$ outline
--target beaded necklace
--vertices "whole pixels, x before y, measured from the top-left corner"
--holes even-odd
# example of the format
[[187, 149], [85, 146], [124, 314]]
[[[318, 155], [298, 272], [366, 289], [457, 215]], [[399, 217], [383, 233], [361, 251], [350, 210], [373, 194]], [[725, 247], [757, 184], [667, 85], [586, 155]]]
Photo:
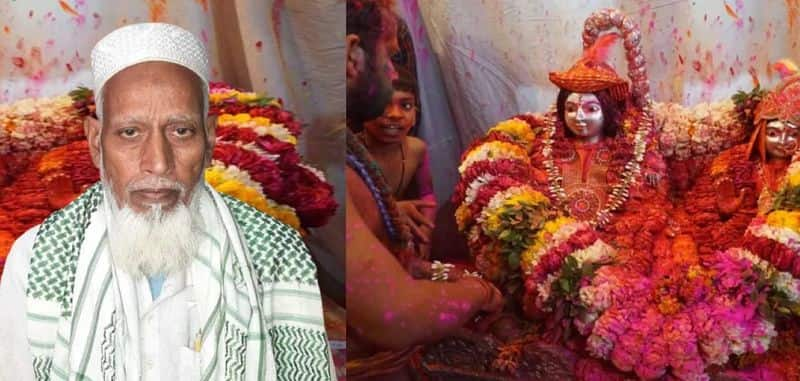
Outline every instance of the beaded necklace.
[[354, 134], [348, 129], [346, 138], [347, 148], [347, 163], [359, 176], [365, 183], [378, 207], [383, 224], [387, 231], [397, 250], [402, 251], [407, 250], [412, 239], [409, 228], [401, 221], [397, 205], [378, 165], [369, 155], [368, 151]]

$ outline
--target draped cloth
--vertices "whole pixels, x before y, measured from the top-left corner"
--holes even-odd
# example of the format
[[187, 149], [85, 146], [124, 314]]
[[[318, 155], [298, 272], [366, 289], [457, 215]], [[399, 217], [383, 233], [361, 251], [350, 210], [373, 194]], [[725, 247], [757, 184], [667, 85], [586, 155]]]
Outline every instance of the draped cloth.
[[[203, 224], [198, 253], [184, 272], [194, 315], [199, 323], [188, 323], [186, 346], [180, 350], [181, 366], [196, 372], [189, 378], [206, 380], [333, 380], [332, 363], [322, 319], [322, 307], [313, 263], [299, 235], [289, 227], [237, 200], [219, 194], [205, 183], [198, 191]], [[108, 247], [107, 228], [110, 216], [101, 185], [96, 184], [68, 206], [50, 216], [40, 227], [34, 243], [27, 289], [27, 330], [36, 380], [86, 379], [97, 380], [140, 380], [142, 373], [142, 338], [136, 280], [113, 265]]]

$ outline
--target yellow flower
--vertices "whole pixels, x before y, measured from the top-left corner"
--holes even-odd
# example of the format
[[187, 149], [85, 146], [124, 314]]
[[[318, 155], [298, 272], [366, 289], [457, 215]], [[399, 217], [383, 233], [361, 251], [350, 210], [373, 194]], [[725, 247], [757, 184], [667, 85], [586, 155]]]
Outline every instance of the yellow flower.
[[462, 204], [457, 209], [455, 213], [456, 222], [459, 230], [463, 232], [466, 228], [467, 220], [470, 218], [471, 214], [469, 209], [466, 205]]
[[251, 121], [255, 124], [259, 126], [268, 126], [272, 123], [271, 122], [269, 118], [262, 117], [258, 116], [260, 117], [253, 117]]
[[214, 166], [206, 170], [205, 175], [206, 181], [219, 192], [227, 194], [237, 199], [246, 203], [263, 212], [272, 216], [301, 232], [300, 220], [291, 208], [275, 204], [266, 198], [258, 189], [248, 186], [236, 179], [227, 177], [224, 167]]
[[790, 229], [796, 232], [800, 232], [800, 212], [793, 212], [781, 210], [777, 210], [770, 213], [767, 217], [767, 224], [771, 226], [778, 227], [782, 227]]
[[791, 173], [789, 177], [789, 185], [793, 187], [800, 186], [800, 171], [796, 171], [798, 172]]
[[681, 305], [679, 301], [675, 297], [671, 296], [666, 296], [668, 297], [663, 298], [659, 304], [658, 308], [661, 313], [665, 315], [671, 315], [676, 313], [680, 311]]
[[530, 125], [524, 121], [514, 118], [499, 123], [494, 127], [489, 130], [489, 132], [500, 132], [527, 146], [535, 139], [535, 135]]
[[236, 123], [234, 115], [225, 113], [226, 114], [223, 114], [219, 115], [217, 121], [218, 125], [223, 125], [225, 124]]
[[234, 116], [234, 120], [236, 123], [243, 124], [249, 122], [252, 118], [250, 114], [246, 113], [239, 113]]
[[258, 94], [257, 94], [253, 92], [247, 92], [245, 93], [240, 93], [236, 94], [236, 97], [239, 102], [243, 103], [247, 103], [252, 102], [258, 99], [259, 98]]
[[209, 95], [209, 102], [213, 104], [220, 103], [226, 98], [224, 93], [212, 93], [210, 94]]

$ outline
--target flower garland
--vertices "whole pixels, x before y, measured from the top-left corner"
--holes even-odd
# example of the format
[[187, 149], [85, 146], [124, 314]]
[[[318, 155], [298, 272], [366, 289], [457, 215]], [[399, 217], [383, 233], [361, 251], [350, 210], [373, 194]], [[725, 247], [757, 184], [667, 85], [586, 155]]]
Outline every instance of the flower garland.
[[675, 103], [668, 103], [654, 102], [652, 106], [654, 125], [658, 131], [660, 151], [664, 157], [677, 161], [685, 160], [704, 155], [713, 155], [742, 142], [747, 136], [747, 124], [740, 119], [735, 102], [729, 98], [722, 101], [710, 103], [701, 103], [688, 107]]
[[29, 98], [20, 100], [10, 104], [0, 104], [0, 155], [16, 152], [39, 152], [83, 138], [83, 125], [81, 117], [72, 105], [72, 100], [68, 95], [50, 98]]
[[284, 205], [280, 205], [269, 199], [265, 196], [261, 188], [260, 184], [256, 182], [250, 177], [249, 173], [240, 169], [234, 165], [226, 165], [219, 161], [215, 160], [210, 168], [207, 169], [204, 175], [207, 182], [218, 191], [229, 195], [247, 203], [259, 210], [272, 216], [284, 223], [302, 232], [300, 221], [294, 209], [289, 206]]

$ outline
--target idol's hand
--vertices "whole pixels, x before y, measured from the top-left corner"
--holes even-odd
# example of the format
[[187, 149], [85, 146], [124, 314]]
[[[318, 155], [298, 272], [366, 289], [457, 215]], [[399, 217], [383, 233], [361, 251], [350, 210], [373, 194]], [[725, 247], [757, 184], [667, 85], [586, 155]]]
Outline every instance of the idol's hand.
[[749, 192], [748, 188], [740, 189], [737, 194], [733, 180], [729, 177], [725, 176], [716, 181], [716, 201], [718, 210], [722, 213], [728, 215], [735, 213], [741, 206], [745, 197]]

